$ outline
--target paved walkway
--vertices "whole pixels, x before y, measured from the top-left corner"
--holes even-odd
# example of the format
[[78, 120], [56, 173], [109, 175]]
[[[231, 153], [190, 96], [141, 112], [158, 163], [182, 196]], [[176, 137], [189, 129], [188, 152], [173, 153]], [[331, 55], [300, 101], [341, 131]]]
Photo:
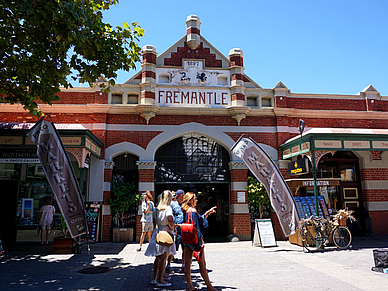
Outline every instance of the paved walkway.
[[[388, 290], [388, 274], [370, 271], [374, 265], [373, 249], [384, 247], [388, 249], [388, 237], [354, 237], [352, 250], [339, 251], [334, 247], [328, 247], [324, 252], [304, 253], [301, 247], [280, 241], [277, 247], [265, 248], [253, 247], [250, 242], [218, 243], [207, 243], [205, 250], [210, 279], [217, 288], [224, 290], [346, 290]], [[137, 244], [99, 243], [91, 246], [90, 255], [84, 247], [81, 254], [73, 255], [51, 255], [51, 246], [29, 245], [17, 245], [9, 251], [9, 259], [0, 260], [0, 290], [112, 290], [116, 291], [137, 290], [185, 290], [185, 282], [183, 273], [177, 273], [172, 276], [172, 286], [167, 288], [155, 288], [150, 283], [152, 275], [153, 258], [143, 256], [147, 244], [141, 252], [136, 252]], [[202, 290], [207, 290], [200, 276], [197, 263], [193, 261], [192, 270], [193, 282]], [[79, 272], [91, 267], [106, 267], [107, 272], [99, 274], [84, 274]], [[174, 269], [179, 269], [180, 264], [173, 264]]]

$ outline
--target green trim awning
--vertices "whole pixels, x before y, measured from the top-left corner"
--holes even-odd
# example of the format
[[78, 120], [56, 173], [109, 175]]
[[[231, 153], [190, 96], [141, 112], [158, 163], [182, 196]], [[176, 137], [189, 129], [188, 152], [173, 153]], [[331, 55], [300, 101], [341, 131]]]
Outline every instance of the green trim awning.
[[313, 128], [315, 129], [310, 129], [303, 134], [290, 139], [280, 146], [282, 153], [283, 159], [287, 159], [296, 156], [315, 150], [340, 151], [350, 151], [354, 150], [359, 151], [384, 151], [388, 150], [388, 130], [384, 129], [365, 129], [343, 128]]

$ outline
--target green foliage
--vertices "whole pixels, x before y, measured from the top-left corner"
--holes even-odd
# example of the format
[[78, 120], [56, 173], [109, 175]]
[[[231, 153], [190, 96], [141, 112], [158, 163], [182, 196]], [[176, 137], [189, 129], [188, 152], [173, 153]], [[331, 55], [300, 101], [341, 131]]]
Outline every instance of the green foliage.
[[270, 204], [270, 200], [266, 190], [264, 186], [258, 181], [252, 177], [249, 176], [247, 180], [247, 182], [248, 186], [244, 188], [247, 190], [248, 194], [248, 200], [251, 205], [256, 208], [259, 209], [260, 214], [260, 218], [262, 218], [263, 212], [263, 205], [265, 204], [269, 205]]
[[112, 211], [117, 214], [121, 222], [121, 225], [123, 225], [124, 213], [128, 210], [130, 206], [136, 203], [140, 200], [141, 195], [136, 193], [136, 187], [134, 183], [124, 182], [117, 179], [113, 179], [112, 182], [111, 193], [111, 197], [112, 197], [109, 201]]
[[63, 237], [69, 237], [70, 235], [70, 233], [65, 221], [62, 215], [61, 215], [60, 219], [60, 223], [52, 229], [54, 230], [58, 230], [60, 231], [58, 235], [58, 236]]
[[[114, 85], [118, 70], [128, 71], [135, 68], [135, 63], [140, 60], [140, 48], [137, 43], [145, 32], [135, 22], [130, 25], [124, 22], [122, 27], [118, 26], [114, 28], [108, 23], [103, 23], [103, 11], [118, 3], [118, 0], [9, 0], [0, 2], [0, 17], [1, 21], [0, 38], [0, 101], [13, 104], [20, 103], [32, 114], [39, 115], [37, 104], [38, 101], [50, 104], [59, 98], [60, 87], [71, 87], [70, 79], [77, 80], [82, 83], [87, 82], [91, 87], [101, 76], [106, 79], [109, 85]], [[100, 84], [103, 89], [107, 86]]]

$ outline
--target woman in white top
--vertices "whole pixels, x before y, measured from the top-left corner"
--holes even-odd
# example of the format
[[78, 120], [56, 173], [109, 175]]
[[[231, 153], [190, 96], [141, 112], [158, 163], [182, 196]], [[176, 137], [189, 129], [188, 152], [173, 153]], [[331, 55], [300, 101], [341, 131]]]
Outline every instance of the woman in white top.
[[158, 230], [164, 230], [170, 232], [173, 236], [174, 226], [175, 228], [174, 221], [172, 210], [170, 206], [172, 199], [172, 193], [166, 189], [159, 197], [159, 203], [154, 212], [154, 225], [156, 226], [152, 236], [151, 240], [145, 253], [146, 256], [155, 256], [154, 267], [154, 277], [150, 284], [156, 285], [159, 287], [167, 287], [172, 285], [164, 281], [164, 276], [166, 264], [166, 260], [169, 254], [175, 255], [176, 251], [175, 244], [169, 247], [163, 246], [156, 243], [156, 234]]
[[48, 244], [49, 235], [50, 233], [51, 225], [53, 222], [53, 217], [55, 213], [55, 208], [51, 203], [51, 197], [47, 196], [45, 197], [44, 198], [44, 203], [45, 205], [41, 207], [39, 216], [38, 220], [41, 228], [41, 244], [43, 244], [45, 238], [46, 244]]

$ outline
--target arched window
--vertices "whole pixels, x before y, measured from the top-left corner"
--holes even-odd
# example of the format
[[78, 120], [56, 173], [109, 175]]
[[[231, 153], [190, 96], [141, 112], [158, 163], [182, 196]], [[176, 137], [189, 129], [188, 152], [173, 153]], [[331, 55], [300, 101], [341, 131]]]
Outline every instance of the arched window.
[[226, 149], [216, 142], [206, 137], [195, 134], [188, 134], [171, 141], [160, 147], [156, 152], [155, 159], [157, 163], [155, 173], [155, 182], [228, 182], [230, 179], [228, 165], [230, 158]]

